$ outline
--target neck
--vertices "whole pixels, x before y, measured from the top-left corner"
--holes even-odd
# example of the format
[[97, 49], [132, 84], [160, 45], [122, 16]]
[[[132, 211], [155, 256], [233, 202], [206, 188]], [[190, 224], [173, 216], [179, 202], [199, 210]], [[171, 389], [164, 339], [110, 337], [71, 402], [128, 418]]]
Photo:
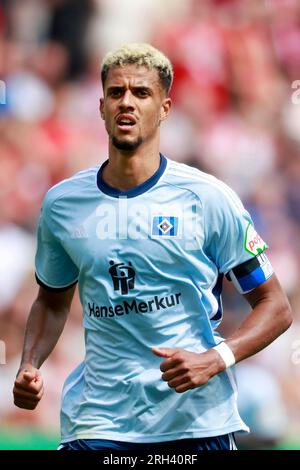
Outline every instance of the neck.
[[133, 152], [124, 152], [117, 149], [110, 143], [109, 148], [109, 161], [103, 171], [102, 177], [107, 184], [122, 191], [128, 190], [141, 184], [152, 176], [156, 172], [159, 167], [160, 162], [159, 145], [149, 148], [146, 146], [141, 145], [140, 148]]

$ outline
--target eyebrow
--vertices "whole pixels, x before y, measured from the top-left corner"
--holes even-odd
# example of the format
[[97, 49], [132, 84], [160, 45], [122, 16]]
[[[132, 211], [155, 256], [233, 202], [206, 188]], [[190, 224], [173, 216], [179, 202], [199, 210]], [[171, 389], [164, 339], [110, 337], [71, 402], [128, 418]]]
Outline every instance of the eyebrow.
[[[130, 88], [133, 90], [145, 90], [151, 93], [153, 89], [145, 85], [136, 85]], [[112, 85], [107, 88], [107, 92], [115, 90], [124, 90], [125, 88], [125, 86], [119, 85]]]
[[107, 91], [118, 89], [124, 89], [124, 86], [114, 85], [109, 87], [108, 86]]

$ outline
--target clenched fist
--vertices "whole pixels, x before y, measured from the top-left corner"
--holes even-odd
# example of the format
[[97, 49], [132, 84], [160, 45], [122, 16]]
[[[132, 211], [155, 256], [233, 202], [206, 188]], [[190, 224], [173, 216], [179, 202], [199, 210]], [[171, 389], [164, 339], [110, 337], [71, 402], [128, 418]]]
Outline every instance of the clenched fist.
[[211, 349], [203, 353], [195, 353], [183, 349], [171, 348], [161, 348], [153, 347], [152, 352], [156, 355], [165, 359], [160, 366], [160, 370], [163, 372], [162, 379], [167, 382], [169, 387], [174, 388], [178, 394], [205, 384], [213, 376], [225, 369], [225, 365], [219, 354], [213, 349]]
[[25, 367], [20, 369], [17, 375], [14, 385], [13, 393], [14, 397], [14, 404], [20, 408], [31, 410], [35, 409], [42, 397], [44, 392], [43, 381], [39, 370], [30, 365], [26, 365]]

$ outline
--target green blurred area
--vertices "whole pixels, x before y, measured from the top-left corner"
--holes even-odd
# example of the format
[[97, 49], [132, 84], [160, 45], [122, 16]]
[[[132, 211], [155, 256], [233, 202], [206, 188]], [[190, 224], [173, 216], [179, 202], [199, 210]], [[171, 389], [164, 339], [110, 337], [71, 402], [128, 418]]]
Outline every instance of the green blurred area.
[[299, 436], [298, 436], [293, 439], [287, 440], [282, 442], [278, 445], [273, 448], [273, 450], [300, 450], [300, 441]]
[[29, 429], [15, 428], [11, 428], [0, 432], [0, 450], [56, 450], [60, 442], [59, 435], [54, 433], [53, 434], [44, 432], [38, 429]]

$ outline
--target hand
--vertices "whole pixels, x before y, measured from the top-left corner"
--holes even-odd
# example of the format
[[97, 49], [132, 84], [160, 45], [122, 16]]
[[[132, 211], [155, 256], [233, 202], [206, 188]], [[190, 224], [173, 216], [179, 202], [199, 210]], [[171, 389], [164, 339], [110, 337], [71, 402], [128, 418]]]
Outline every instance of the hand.
[[176, 348], [159, 348], [153, 347], [151, 352], [160, 357], [167, 358], [160, 364], [160, 370], [163, 372], [162, 379], [167, 382], [169, 387], [174, 388], [178, 394], [205, 384], [213, 376], [225, 369], [225, 365], [217, 351], [211, 349], [203, 353], [196, 353]]
[[14, 385], [13, 393], [14, 397], [14, 404], [20, 408], [32, 410], [36, 408], [44, 393], [43, 382], [41, 375], [38, 369], [30, 365], [26, 365], [20, 369], [17, 375]]

